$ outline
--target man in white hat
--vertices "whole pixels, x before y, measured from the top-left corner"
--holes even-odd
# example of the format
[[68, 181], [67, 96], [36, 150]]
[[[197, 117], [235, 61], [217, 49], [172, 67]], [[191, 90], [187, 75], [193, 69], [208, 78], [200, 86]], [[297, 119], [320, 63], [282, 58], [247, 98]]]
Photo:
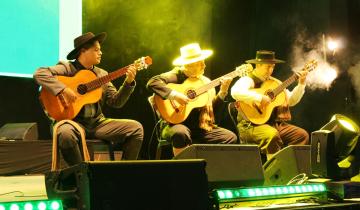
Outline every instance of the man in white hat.
[[[179, 124], [175, 124], [167, 123], [167, 124], [162, 131], [162, 137], [172, 142], [174, 155], [176, 155], [189, 145], [196, 143], [202, 143], [217, 144], [215, 143], [231, 144], [237, 142], [237, 137], [233, 132], [215, 125], [214, 112], [224, 104], [224, 99], [227, 95], [229, 86], [232, 80], [231, 78], [222, 78], [219, 94], [216, 95], [214, 87], [208, 91], [210, 98], [209, 103], [203, 107], [194, 109], [189, 115], [185, 121]], [[210, 82], [210, 79], [204, 76], [205, 64], [204, 60], [213, 54], [211, 50], [201, 50], [200, 46], [196, 43], [192, 43], [180, 48], [181, 56], [174, 60], [173, 63], [176, 67], [171, 71], [155, 76], [149, 80], [147, 85], [150, 90], [164, 99], [169, 99], [177, 101], [180, 105], [186, 105], [190, 100], [184, 93], [171, 89], [166, 85], [169, 83], [181, 84], [188, 78], [202, 80], [205, 84]]]
[[[275, 107], [272, 117], [266, 122], [262, 124], [253, 124], [250, 120], [246, 119], [246, 115], [239, 110], [238, 115], [238, 127], [240, 138], [243, 142], [258, 144], [262, 153], [267, 155], [268, 159], [275, 153], [285, 146], [290, 145], [304, 145], [309, 143], [309, 137], [308, 132], [301, 128], [287, 123], [291, 120], [291, 116], [289, 107], [297, 104], [301, 99], [305, 91], [305, 80], [307, 75], [307, 71], [298, 72], [298, 84], [291, 92], [285, 88], [285, 98], [284, 103], [277, 107]], [[261, 50], [256, 52], [256, 59], [247, 60], [246, 63], [255, 64], [256, 68], [247, 76], [239, 78], [231, 89], [231, 95], [236, 101], [240, 101], [253, 106], [253, 104], [258, 104], [258, 110], [266, 110], [265, 108], [271, 103], [272, 99], [266, 94], [255, 91], [254, 88], [260, 88], [265, 81], [275, 81], [278, 87], [281, 82], [271, 76], [274, 70], [275, 64], [285, 62], [275, 58], [275, 54], [273, 51]]]
[[[122, 107], [126, 102], [132, 93], [135, 87], [135, 81], [136, 71], [135, 67], [130, 67], [127, 71], [125, 80], [121, 87], [117, 90], [111, 81], [102, 86], [102, 96], [99, 102], [91, 104], [86, 104], [72, 121], [84, 128], [87, 138], [95, 138], [113, 142], [122, 146], [123, 154], [123, 159], [127, 159], [132, 160], [137, 159], [143, 140], [143, 128], [141, 124], [135, 120], [123, 119], [110, 119], [105, 117], [102, 112], [101, 106], [105, 103], [113, 107], [118, 108]], [[106, 33], [101, 33], [97, 35], [89, 32], [77, 37], [74, 41], [74, 49], [68, 54], [67, 59], [74, 61], [62, 62], [61, 60], [57, 65], [44, 68], [38, 68], [34, 74], [34, 78], [38, 84], [45, 88], [54, 95], [62, 95], [66, 104], [76, 102], [77, 95], [73, 90], [67, 87], [55, 77], [59, 75], [71, 77], [81, 70], [86, 70], [95, 73], [97, 77], [106, 76], [108, 72], [94, 65], [100, 64], [102, 55], [101, 44], [106, 38]], [[73, 124], [66, 123], [57, 128], [57, 133], [60, 150], [66, 162], [69, 166], [82, 162], [82, 157], [79, 148], [80, 133]]]

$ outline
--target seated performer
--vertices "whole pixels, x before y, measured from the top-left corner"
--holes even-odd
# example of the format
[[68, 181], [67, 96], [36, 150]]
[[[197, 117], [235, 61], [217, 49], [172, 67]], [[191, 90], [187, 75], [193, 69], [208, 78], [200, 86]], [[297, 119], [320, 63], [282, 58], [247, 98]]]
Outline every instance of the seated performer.
[[[60, 125], [57, 130], [58, 145], [65, 160], [69, 166], [82, 162], [82, 156], [79, 149], [80, 132], [76, 128], [78, 125], [84, 129], [87, 138], [94, 138], [113, 142], [122, 146], [123, 154], [123, 159], [133, 160], [137, 159], [143, 140], [143, 127], [139, 122], [127, 119], [114, 119], [106, 118], [102, 112], [101, 106], [105, 103], [113, 107], [120, 108], [125, 104], [135, 87], [135, 78], [137, 70], [134, 66], [130, 66], [127, 70], [125, 80], [121, 87], [117, 90], [111, 82], [102, 85], [98, 101], [84, 105], [76, 116], [70, 122]], [[64, 84], [64, 82], [59, 81], [57, 76], [65, 76], [73, 79], [81, 69], [97, 78], [108, 74], [106, 71], [96, 66], [100, 63], [102, 55], [100, 44], [106, 39], [106, 33], [101, 33], [97, 35], [89, 32], [77, 37], [74, 41], [74, 49], [67, 55], [67, 59], [74, 61], [62, 62], [60, 61], [57, 65], [44, 68], [38, 68], [34, 74], [35, 81], [53, 95], [62, 98], [66, 106], [75, 105], [80, 96], [77, 92]]]
[[[219, 143], [228, 144], [236, 143], [237, 139], [236, 135], [230, 131], [215, 125], [214, 114], [213, 109], [221, 108], [224, 103], [224, 99], [228, 93], [228, 88], [233, 78], [226, 77], [221, 79], [220, 92], [216, 96], [215, 88], [211, 88], [195, 100], [190, 100], [191, 96], [185, 93], [187, 89], [196, 87], [197, 88], [209, 83], [210, 79], [204, 76], [205, 64], [204, 60], [212, 54], [212, 50], [201, 50], [199, 44], [193, 43], [180, 48], [181, 56], [174, 60], [173, 64], [177, 66], [170, 71], [153, 77], [149, 80], [147, 85], [155, 94], [155, 103], [160, 113], [165, 113], [162, 117], [168, 122], [162, 131], [162, 137], [172, 142], [174, 155], [176, 155], [188, 146], [194, 143], [202, 143], [215, 144]], [[175, 115], [166, 116], [166, 113], [174, 111]]]
[[290, 145], [304, 145], [309, 143], [309, 135], [305, 130], [296, 126], [289, 124], [291, 116], [289, 107], [297, 104], [302, 97], [305, 91], [305, 82], [308, 71], [305, 69], [293, 75], [295, 77], [294, 81], [298, 76], [298, 84], [291, 92], [285, 87], [276, 97], [272, 99], [272, 94], [267, 94], [266, 90], [272, 89], [273, 90], [281, 84], [280, 81], [271, 76], [276, 63], [282, 63], [285, 61], [275, 59], [275, 52], [262, 50], [256, 52], [256, 58], [251, 60], [246, 61], [246, 63], [255, 64], [255, 68], [248, 76], [242, 77], [237, 81], [231, 89], [231, 95], [237, 101], [236, 105], [238, 109], [238, 128], [241, 140], [250, 143], [252, 142], [258, 144], [262, 153], [267, 155], [268, 159], [275, 153], [285, 146]]

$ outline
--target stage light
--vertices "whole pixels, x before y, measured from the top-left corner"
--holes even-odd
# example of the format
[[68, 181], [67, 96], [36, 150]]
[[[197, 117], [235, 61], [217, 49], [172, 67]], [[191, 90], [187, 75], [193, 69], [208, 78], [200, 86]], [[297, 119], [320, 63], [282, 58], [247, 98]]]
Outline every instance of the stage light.
[[339, 49], [344, 47], [343, 41], [344, 43], [344, 41], [339, 38], [333, 38], [324, 34], [322, 36], [322, 49], [325, 63], [326, 61], [327, 63], [327, 51], [329, 51], [332, 53], [332, 57], [334, 57], [336, 53]]
[[330, 39], [327, 43], [328, 49], [334, 52], [335, 51], [339, 48], [340, 44], [338, 40], [332, 40]]
[[18, 204], [11, 204], [10, 209], [11, 210], [19, 210], [19, 208]]
[[24, 205], [24, 209], [27, 210], [33, 210], [33, 205], [31, 203], [27, 203]]
[[311, 137], [311, 158], [312, 174], [316, 176], [338, 180], [345, 180], [357, 174], [359, 170], [359, 164], [357, 163], [360, 157], [356, 149], [360, 130], [358, 125], [352, 119], [340, 114], [335, 114], [327, 124], [323, 126], [320, 130], [312, 132]]
[[[267, 186], [234, 188], [227, 188], [214, 190], [212, 195], [212, 199], [214, 206], [218, 209], [227, 209], [230, 207], [234, 209], [258, 209], [258, 207], [288, 207], [292, 205], [298, 206], [299, 200], [308, 201], [313, 201], [314, 199], [320, 202], [327, 200], [327, 186], [322, 183], [311, 183], [313, 184], [290, 185]], [[310, 205], [314, 205], [314, 202], [302, 202], [301, 205], [304, 206]]]
[[356, 146], [359, 135], [359, 130], [360, 130], [358, 126], [354, 121], [347, 117], [343, 115], [339, 114], [335, 114], [328, 123], [321, 128], [321, 130], [327, 130], [335, 133], [335, 148], [337, 157], [343, 159], [347, 157], [353, 150]]
[[51, 208], [55, 210], [61, 209], [60, 208], [60, 203], [57, 201], [53, 201], [51, 204]]
[[43, 201], [35, 201], [15, 202], [8, 202], [0, 203], [0, 210], [63, 210], [63, 206], [61, 200], [45, 200]]
[[265, 199], [290, 197], [297, 196], [301, 196], [313, 194], [326, 193], [326, 186], [323, 184], [304, 184], [300, 185], [290, 185], [263, 187], [242, 188], [238, 188], [220, 189], [216, 190], [216, 197], [219, 202], [228, 202], [248, 200], [254, 200]]

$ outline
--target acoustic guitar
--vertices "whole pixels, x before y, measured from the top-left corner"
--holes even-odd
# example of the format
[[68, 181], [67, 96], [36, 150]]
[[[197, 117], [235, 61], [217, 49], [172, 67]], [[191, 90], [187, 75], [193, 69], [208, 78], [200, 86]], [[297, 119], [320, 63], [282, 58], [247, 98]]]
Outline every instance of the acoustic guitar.
[[[293, 75], [283, 82], [281, 84], [277, 81], [271, 79], [264, 82], [263, 83], [260, 88], [256, 88], [251, 90], [263, 95], [267, 95], [272, 101], [265, 107], [261, 109], [259, 105], [254, 103], [250, 104], [240, 101], [236, 101], [236, 106], [241, 115], [247, 120], [255, 124], [264, 124], [270, 119], [273, 109], [278, 106], [284, 104], [286, 97], [284, 90], [295, 81], [299, 78], [298, 74], [294, 73]], [[304, 65], [303, 70], [311, 71], [317, 67], [317, 61], [313, 60]]]
[[[170, 83], [166, 86], [171, 89], [182, 93], [187, 96], [191, 101], [185, 105], [180, 105], [177, 101], [168, 99], [163, 100], [160, 96], [156, 95], [154, 97], [154, 103], [162, 118], [168, 122], [173, 124], [177, 124], [182, 122], [186, 120], [192, 110], [196, 108], [202, 107], [206, 105], [210, 99], [208, 92], [211, 89], [221, 84], [220, 83], [221, 77], [220, 77], [206, 84], [202, 80], [195, 78], [189, 78], [185, 80], [182, 84], [178, 84]], [[249, 64], [244, 64], [236, 68], [237, 69], [233, 71], [223, 76], [233, 78], [237, 76], [243, 76], [248, 74], [252, 70], [252, 66]]]
[[87, 70], [81, 70], [71, 77], [65, 76], [56, 76], [57, 79], [75, 92], [78, 98], [72, 103], [67, 104], [64, 99], [61, 93], [55, 96], [45, 88], [42, 88], [40, 92], [40, 97], [39, 97], [45, 111], [49, 116], [57, 121], [68, 119], [71, 120], [79, 113], [81, 109], [84, 105], [98, 102], [101, 98], [102, 94], [102, 90], [101, 86], [115, 79], [120, 77], [125, 74], [130, 66], [135, 66], [138, 71], [146, 68], [152, 64], [152, 59], [148, 56], [137, 59], [133, 64], [132, 64], [114, 71], [106, 75], [101, 77], [97, 77], [95, 73], [91, 71]]

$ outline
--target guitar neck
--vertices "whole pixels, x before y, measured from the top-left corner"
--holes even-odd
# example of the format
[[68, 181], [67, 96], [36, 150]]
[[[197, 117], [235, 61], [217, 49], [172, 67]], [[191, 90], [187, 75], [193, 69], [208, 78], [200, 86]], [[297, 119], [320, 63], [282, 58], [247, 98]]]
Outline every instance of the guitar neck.
[[114, 71], [104, 76], [98, 78], [90, 82], [81, 85], [80, 89], [84, 92], [86, 92], [94, 90], [111, 81], [122, 76], [122, 75], [126, 74], [128, 68], [132, 66], [136, 68], [137, 71], [144, 69], [145, 69], [150, 65], [152, 64], [152, 60], [150, 56], [146, 56], [138, 59], [133, 63], [129, 65]]
[[286, 88], [298, 79], [298, 75], [294, 74], [286, 80], [276, 88], [273, 91], [275, 97], [279, 94]]
[[[273, 91], [274, 97], [275, 97], [279, 94], [286, 88], [291, 84], [296, 81], [299, 77], [297, 74], [294, 74], [286, 80], [276, 88]], [[305, 70], [309, 72], [313, 70], [317, 67], [317, 62], [316, 60], [312, 60], [308, 62], [307, 62], [302, 70]]]
[[206, 92], [212, 88], [216, 87], [216, 86], [220, 85], [221, 78], [224, 77], [228, 77], [233, 78], [237, 76], [238, 74], [237, 70], [233, 71], [216, 79], [205, 85], [195, 90], [196, 94], [196, 95], [200, 95]]
[[98, 78], [92, 81], [85, 84], [87, 88], [87, 91], [90, 91], [96, 89], [109, 82], [120, 77], [126, 73], [128, 67], [132, 65], [134, 64], [132, 64], [114, 71], [104, 76]]

